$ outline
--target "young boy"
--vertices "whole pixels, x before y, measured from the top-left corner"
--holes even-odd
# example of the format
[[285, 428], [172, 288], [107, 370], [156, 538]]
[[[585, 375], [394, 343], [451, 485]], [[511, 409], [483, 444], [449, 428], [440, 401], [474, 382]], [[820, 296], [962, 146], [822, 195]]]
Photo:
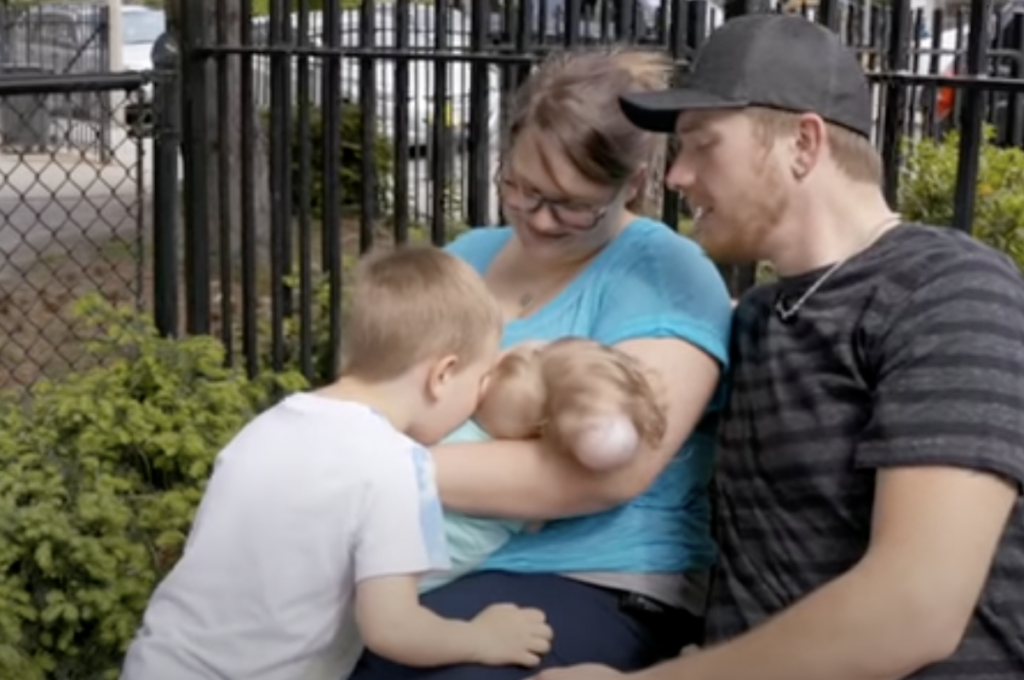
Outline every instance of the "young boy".
[[448, 567], [442, 514], [425, 445], [435, 443], [467, 419], [475, 409], [497, 355], [502, 322], [500, 312], [477, 273], [455, 257], [431, 247], [406, 247], [364, 258], [357, 275], [343, 346], [342, 375], [336, 382], [316, 392], [292, 395], [253, 420], [219, 455], [182, 558], [152, 596], [142, 627], [127, 653], [121, 680], [341, 680], [350, 674], [365, 643], [371, 650], [404, 664], [426, 666], [466, 663], [535, 665], [550, 646], [551, 632], [541, 612], [498, 604], [468, 622], [440, 618], [418, 603], [417, 575]]

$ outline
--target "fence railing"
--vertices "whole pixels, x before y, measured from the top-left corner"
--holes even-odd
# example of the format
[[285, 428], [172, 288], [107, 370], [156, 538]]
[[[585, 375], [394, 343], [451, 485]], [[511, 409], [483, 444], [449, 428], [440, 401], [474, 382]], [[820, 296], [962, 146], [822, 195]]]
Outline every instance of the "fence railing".
[[[251, 0], [244, 0], [240, 11], [218, 16], [228, 2], [185, 3], [182, 32], [160, 40], [154, 74], [117, 76], [29, 75], [0, 78], [0, 136], [11, 141], [0, 153], [0, 295], [36, 301], [33, 309], [61, 306], [36, 293], [38, 274], [65, 302], [86, 287], [106, 289], [108, 279], [77, 249], [92, 239], [99, 254], [114, 260], [124, 282], [112, 295], [137, 299], [165, 333], [213, 333], [225, 341], [231, 361], [254, 373], [266, 367], [296, 366], [313, 378], [332, 373], [340, 334], [345, 287], [352, 260], [375, 243], [421, 239], [442, 245], [465, 227], [502, 223], [492, 179], [504, 141], [510, 98], [534, 66], [553, 50], [614, 42], [637, 43], [669, 52], [683, 71], [711, 30], [739, 7], [777, 11], [770, 3], [692, 0], [576, 0], [526, 1], [493, 6], [490, 0], [365, 2], [354, 10], [329, 2], [323, 11], [309, 11], [310, 0], [272, 1], [270, 16], [253, 17]], [[913, 12], [906, 0], [870, 5], [823, 0], [807, 17], [833, 26], [860, 55], [869, 73], [876, 105], [874, 140], [884, 155], [888, 195], [895, 201], [904, 140], [961, 134], [954, 221], [962, 229], [971, 223], [983, 123], [995, 125], [998, 145], [1022, 145], [1022, 17], [993, 10], [990, 2], [974, 3], [969, 13]], [[47, 101], [90, 91], [108, 106], [103, 118], [120, 121], [122, 109], [148, 103], [151, 80], [154, 118], [151, 137], [139, 140], [114, 123], [107, 167], [71, 153], [73, 145], [59, 143], [64, 125]], [[34, 342], [51, 354], [74, 353], [50, 330], [29, 336], [0, 327], [0, 380], [25, 382], [42, 370], [23, 367], [49, 361], [26, 348]], [[685, 200], [666, 191], [660, 216], [672, 226], [686, 222]], [[753, 282], [750, 268], [726, 271], [736, 292]], [[17, 327], [39, 326], [40, 317], [18, 312]], [[41, 154], [28, 143], [43, 130], [49, 143]], [[66, 272], [77, 265], [82, 286], [65, 285]]]
[[[35, 4], [16, 4], [0, 3], [0, 78], [28, 77], [36, 79], [43, 75], [66, 75], [106, 73], [110, 71], [109, 10], [105, 3], [58, 3], [42, 2]], [[65, 129], [60, 136], [61, 142], [105, 159], [111, 148], [111, 118], [107, 115], [112, 106], [104, 93], [93, 91], [74, 91], [54, 94], [47, 99], [48, 116], [62, 119]]]
[[[250, 1], [230, 21], [217, 15], [218, 3], [186, 4], [180, 76], [184, 146], [183, 268], [168, 260], [160, 270], [185, 276], [183, 306], [168, 296], [158, 318], [164, 330], [219, 334], [233, 358], [257, 372], [264, 361], [277, 368], [293, 360], [310, 376], [318, 371], [315, 345], [337, 346], [347, 262], [377, 241], [423, 238], [441, 245], [460, 229], [502, 221], [492, 181], [502, 144], [509, 99], [534, 65], [552, 50], [598, 43], [629, 42], [669, 51], [683, 70], [708, 33], [727, 16], [721, 5], [701, 0], [517, 2], [494, 7], [489, 0], [459, 3], [367, 2], [352, 10], [332, 4], [311, 12], [308, 1], [272, 2], [270, 16], [254, 17]], [[870, 75], [876, 104], [875, 140], [884, 155], [888, 195], [895, 198], [902, 140], [960, 131], [962, 152], [957, 187], [957, 225], [965, 229], [970, 222], [983, 122], [995, 123], [1001, 144], [1021, 144], [1022, 17], [992, 10], [992, 3], [976, 1], [970, 14], [912, 11], [907, 0], [870, 4], [821, 0], [808, 18], [833, 26], [860, 55]], [[687, 214], [684, 201], [667, 192], [662, 217], [673, 226]], [[735, 290], [751, 284], [751, 271], [728, 272]], [[727, 2], [731, 14], [756, 3]], [[170, 259], [177, 255], [169, 242], [163, 252]], [[177, 291], [176, 280], [163, 286]]]
[[144, 80], [139, 74], [76, 75], [0, 78], [0, 312], [0, 388], [28, 386], [42, 376], [56, 377], [66, 370], [87, 366], [90, 358], [76, 331], [70, 305], [85, 293], [98, 292], [108, 299], [148, 307], [143, 298], [151, 288], [151, 270], [145, 253], [152, 250], [145, 230], [149, 221], [144, 199], [149, 176], [142, 140], [112, 125], [110, 152], [105, 163], [59, 143], [37, 145], [31, 142], [51, 139], [62, 134], [62, 124], [51, 117], [49, 100], [85, 92], [111, 104], [105, 115], [117, 120], [117, 106], [125, 107], [141, 89]]

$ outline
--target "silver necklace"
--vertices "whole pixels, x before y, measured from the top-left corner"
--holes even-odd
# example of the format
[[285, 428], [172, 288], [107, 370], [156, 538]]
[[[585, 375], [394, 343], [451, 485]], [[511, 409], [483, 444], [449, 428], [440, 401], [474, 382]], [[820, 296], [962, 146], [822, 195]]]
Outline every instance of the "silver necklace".
[[784, 322], [788, 322], [821, 287], [829, 278], [855, 255], [862, 252], [874, 242], [886, 228], [900, 223], [902, 218], [898, 213], [888, 217], [869, 232], [870, 236], [864, 246], [845, 258], [841, 259], [832, 265], [789, 307], [784, 304], [783, 298], [779, 298], [775, 304], [775, 310], [780, 319]]

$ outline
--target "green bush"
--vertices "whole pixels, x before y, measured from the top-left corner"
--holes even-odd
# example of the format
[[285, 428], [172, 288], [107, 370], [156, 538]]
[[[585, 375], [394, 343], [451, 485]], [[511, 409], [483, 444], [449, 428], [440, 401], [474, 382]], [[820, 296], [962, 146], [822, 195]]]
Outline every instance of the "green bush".
[[[271, 0], [253, 0], [252, 5], [252, 16], [266, 16], [270, 14], [270, 10]], [[307, 0], [309, 11], [322, 11], [324, 3], [323, 0]], [[358, 8], [360, 5], [360, 0], [342, 0], [339, 6], [344, 9], [351, 8]], [[300, 6], [299, 0], [291, 0], [292, 11], [297, 11]]]
[[[986, 141], [981, 150], [977, 183], [973, 233], [979, 239], [1008, 254], [1024, 270], [1024, 149], [998, 147], [991, 143], [994, 138], [994, 129], [987, 128]], [[906, 142], [904, 148], [905, 163], [900, 172], [899, 183], [899, 208], [905, 219], [942, 226], [952, 225], [959, 150], [959, 135], [954, 132], [939, 141], [927, 139], [912, 143]]]
[[[299, 190], [303, 185], [302, 178], [304, 170], [301, 155], [302, 138], [308, 134], [311, 162], [305, 169], [309, 178], [309, 213], [316, 219], [322, 218], [325, 181], [321, 154], [325, 144], [323, 116], [319, 108], [313, 107], [310, 112], [308, 133], [301, 124], [297, 112], [292, 112], [290, 119], [292, 205], [293, 215], [305, 212]], [[337, 194], [340, 208], [357, 209], [361, 206], [364, 177], [362, 166], [364, 151], [362, 140], [363, 123], [359, 105], [342, 105], [340, 122], [339, 183]], [[394, 159], [391, 141], [381, 134], [376, 134], [373, 152], [373, 164], [377, 180], [376, 213], [383, 214], [389, 205], [389, 189]], [[269, 131], [270, 111], [264, 111], [264, 124]]]
[[0, 399], [0, 596], [0, 677], [22, 680], [98, 680], [116, 677], [123, 654], [137, 627], [153, 587], [177, 559], [217, 452], [250, 418], [282, 394], [304, 388], [306, 382], [294, 373], [268, 374], [255, 381], [224, 366], [224, 350], [211, 336], [175, 340], [160, 338], [147, 319], [89, 297], [79, 305], [79, 317], [100, 365], [53, 382], [39, 382], [27, 396], [9, 394]]
[[[270, 8], [271, 0], [253, 0], [252, 11], [253, 16], [265, 16], [270, 14]], [[339, 0], [339, 8], [343, 10], [350, 9], [360, 9], [362, 4], [361, 0]], [[324, 7], [324, 0], [307, 0], [309, 11], [322, 11]], [[300, 4], [300, 0], [291, 0], [292, 11], [298, 11]], [[414, 0], [414, 3], [423, 1], [421, 0]]]

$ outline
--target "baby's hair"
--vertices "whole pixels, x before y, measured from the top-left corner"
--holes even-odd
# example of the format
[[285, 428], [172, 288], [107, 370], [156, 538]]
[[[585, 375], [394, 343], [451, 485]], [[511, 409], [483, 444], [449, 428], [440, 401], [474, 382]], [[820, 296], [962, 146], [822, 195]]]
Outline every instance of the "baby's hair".
[[633, 357], [615, 348], [582, 338], [563, 338], [548, 345], [542, 355], [542, 371], [548, 386], [548, 394], [546, 419], [549, 423], [558, 414], [569, 410], [585, 408], [598, 397], [619, 399], [618, 405], [634, 423], [641, 442], [651, 447], [658, 446], [664, 437], [667, 425], [664, 408], [651, 381], [653, 376]]
[[477, 411], [476, 417], [479, 422], [487, 423], [489, 435], [497, 439], [513, 439], [538, 436], [541, 432], [547, 388], [536, 362], [542, 348], [524, 345], [515, 347], [507, 352], [491, 371], [489, 388]]
[[349, 309], [343, 326], [341, 366], [343, 374], [371, 381], [394, 380], [421, 362], [431, 358], [454, 354], [465, 365], [483, 357], [488, 341], [496, 341], [503, 324], [501, 311], [482, 279], [472, 267], [451, 254], [432, 246], [404, 245], [390, 249], [373, 251], [362, 258], [357, 267]]

